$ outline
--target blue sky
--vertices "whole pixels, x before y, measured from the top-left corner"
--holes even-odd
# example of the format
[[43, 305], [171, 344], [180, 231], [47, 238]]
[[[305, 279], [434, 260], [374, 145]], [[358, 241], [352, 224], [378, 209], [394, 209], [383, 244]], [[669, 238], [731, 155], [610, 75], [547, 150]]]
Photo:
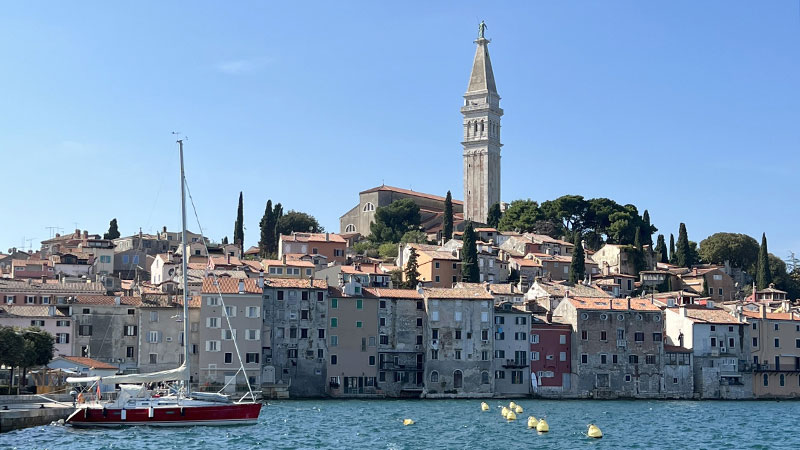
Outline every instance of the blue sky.
[[215, 241], [232, 234], [238, 193], [244, 191], [247, 246], [257, 243], [259, 222], [267, 198], [315, 215], [327, 229], [338, 232], [338, 217], [357, 203], [357, 192], [384, 183], [442, 195], [448, 190], [461, 199], [461, 103], [468, 79], [479, 20], [486, 20], [493, 66], [505, 114], [503, 119], [502, 200], [526, 198], [542, 201], [566, 194], [607, 197], [648, 210], [660, 232], [677, 234], [679, 222], [686, 222], [691, 240], [699, 241], [717, 230], [768, 236], [771, 251], [785, 258], [789, 250], [800, 252], [800, 237], [796, 234], [800, 129], [800, 4], [796, 1], [616, 2], [453, 2], [97, 2], [11, 2], [0, 16], [1, 85], [0, 142], [4, 192], [0, 199], [0, 250], [49, 237], [48, 226], [104, 232], [115, 216], [123, 234], [180, 226], [178, 160], [172, 130], [188, 135], [186, 172], [205, 232]]

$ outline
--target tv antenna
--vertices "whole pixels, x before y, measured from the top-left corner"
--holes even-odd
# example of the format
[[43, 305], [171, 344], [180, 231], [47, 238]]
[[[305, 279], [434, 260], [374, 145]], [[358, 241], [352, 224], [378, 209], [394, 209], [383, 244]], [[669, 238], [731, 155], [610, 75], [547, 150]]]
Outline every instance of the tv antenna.
[[63, 232], [63, 228], [62, 228], [58, 226], [47, 226], [49, 227], [45, 227], [45, 229], [49, 230], [49, 235], [51, 240], [54, 237], [55, 233], [62, 232]]

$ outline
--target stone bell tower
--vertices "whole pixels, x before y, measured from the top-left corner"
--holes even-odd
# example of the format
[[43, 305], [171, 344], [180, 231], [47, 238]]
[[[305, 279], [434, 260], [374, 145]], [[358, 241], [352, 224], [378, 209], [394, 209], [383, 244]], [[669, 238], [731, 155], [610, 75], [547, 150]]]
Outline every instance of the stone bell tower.
[[488, 50], [489, 40], [484, 37], [485, 24], [481, 21], [478, 38], [474, 41], [477, 46], [467, 91], [464, 96], [464, 105], [461, 109], [464, 129], [463, 145], [464, 195], [464, 213], [465, 219], [485, 224], [489, 208], [494, 204], [500, 202], [500, 153], [502, 144], [500, 142], [500, 122], [503, 112], [499, 105], [500, 98], [497, 91]]

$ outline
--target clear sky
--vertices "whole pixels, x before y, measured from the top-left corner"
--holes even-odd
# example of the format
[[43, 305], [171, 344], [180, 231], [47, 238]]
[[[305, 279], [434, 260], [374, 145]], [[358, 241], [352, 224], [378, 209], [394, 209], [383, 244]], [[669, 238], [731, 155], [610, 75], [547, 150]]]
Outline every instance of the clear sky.
[[48, 225], [103, 233], [115, 216], [123, 234], [180, 227], [178, 158], [172, 130], [187, 134], [186, 173], [206, 234], [215, 240], [232, 235], [239, 190], [244, 191], [246, 246], [258, 243], [258, 225], [267, 198], [316, 216], [327, 229], [338, 232], [338, 217], [358, 202], [358, 192], [382, 183], [462, 198], [461, 106], [470, 71], [478, 22], [485, 19], [503, 116], [502, 200], [530, 198], [541, 202], [565, 194], [607, 197], [648, 210], [660, 232], [677, 234], [679, 222], [686, 222], [690, 238], [698, 242], [715, 231], [767, 234], [771, 251], [781, 257], [800, 249], [798, 200], [800, 155], [800, 5], [797, 0], [763, 2], [723, 1], [439, 2], [8, 2], [0, 16], [0, 86], [0, 166], [3, 170], [0, 206], [0, 250], [49, 237]]

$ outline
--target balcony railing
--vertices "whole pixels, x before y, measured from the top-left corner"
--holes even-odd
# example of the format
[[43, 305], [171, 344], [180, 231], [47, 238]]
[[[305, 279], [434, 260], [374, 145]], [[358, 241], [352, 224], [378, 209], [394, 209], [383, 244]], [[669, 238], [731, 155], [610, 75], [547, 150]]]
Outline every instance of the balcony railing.
[[515, 359], [507, 359], [505, 363], [503, 365], [504, 368], [524, 368], [528, 367], [528, 363], [527, 360]]
[[781, 364], [777, 366], [773, 363], [774, 364], [764, 363], [759, 364], [751, 364], [752, 371], [757, 372], [800, 372], [800, 368], [796, 365], [792, 364]]

